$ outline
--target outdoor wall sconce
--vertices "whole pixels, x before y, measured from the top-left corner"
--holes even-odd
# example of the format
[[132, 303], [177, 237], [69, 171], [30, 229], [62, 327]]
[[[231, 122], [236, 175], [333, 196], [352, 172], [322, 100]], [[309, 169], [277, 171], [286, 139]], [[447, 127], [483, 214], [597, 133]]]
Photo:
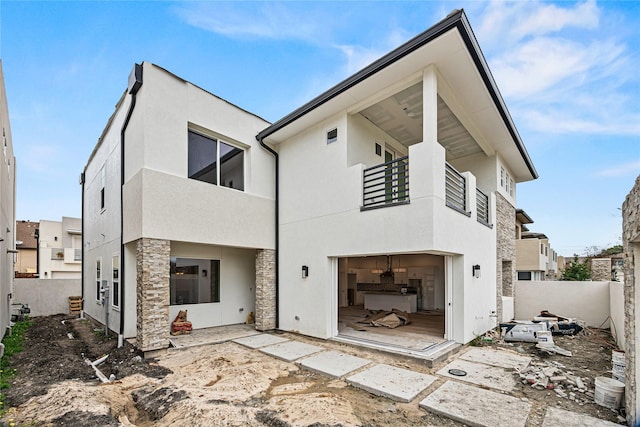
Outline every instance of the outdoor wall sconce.
[[481, 276], [480, 265], [477, 264], [472, 266], [472, 273], [475, 278], [480, 278]]
[[302, 277], [303, 279], [308, 277], [309, 273], [309, 267], [305, 265], [303, 265], [302, 268]]

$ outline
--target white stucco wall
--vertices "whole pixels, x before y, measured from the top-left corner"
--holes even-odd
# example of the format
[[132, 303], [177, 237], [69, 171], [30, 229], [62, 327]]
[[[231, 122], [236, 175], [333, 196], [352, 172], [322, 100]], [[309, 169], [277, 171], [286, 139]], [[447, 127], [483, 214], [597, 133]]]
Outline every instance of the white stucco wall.
[[3, 230], [0, 246], [0, 338], [3, 337], [9, 325], [11, 311], [9, 295], [12, 291], [14, 276], [14, 254], [7, 251], [15, 249], [15, 212], [16, 160], [14, 156], [8, 106], [1, 60], [0, 61], [0, 126], [2, 130], [3, 146], [0, 150], [0, 230]]
[[617, 344], [620, 349], [625, 350], [625, 335], [624, 331], [625, 323], [624, 298], [624, 283], [620, 282], [610, 282], [610, 301], [611, 331], [615, 338]]
[[[423, 143], [409, 147], [410, 204], [361, 212], [362, 178], [363, 164], [347, 167], [347, 140], [338, 136], [338, 141], [326, 145], [326, 129], [343, 126], [349, 119], [343, 115], [331, 118], [280, 145], [281, 181], [280, 328], [324, 338], [335, 335], [334, 308], [337, 304], [337, 286], [334, 279], [337, 275], [332, 260], [337, 257], [377, 254], [391, 254], [416, 252], [451, 255], [454, 308], [454, 338], [465, 343], [493, 326], [496, 320], [488, 316], [495, 308], [495, 231], [476, 222], [475, 197], [469, 199], [469, 209], [473, 212], [470, 218], [445, 206], [444, 173], [444, 150], [440, 145]], [[478, 279], [471, 277], [473, 264], [482, 265], [482, 276]], [[301, 279], [301, 265], [310, 266], [309, 278]], [[355, 122], [361, 141], [367, 127]], [[475, 188], [475, 176], [467, 174], [469, 188]], [[365, 145], [360, 148], [373, 152], [373, 146]], [[495, 200], [491, 198], [492, 212], [495, 212]], [[370, 141], [378, 137], [372, 133]]]
[[69, 313], [69, 297], [77, 296], [81, 296], [81, 279], [16, 279], [14, 282], [14, 303], [28, 304], [31, 311], [29, 315], [33, 317], [40, 316], [47, 316], [56, 314]]
[[587, 326], [596, 327], [601, 326], [605, 328], [610, 327], [607, 319], [610, 314], [610, 295], [609, 282], [575, 281], [517, 281], [515, 293], [516, 297], [515, 306], [515, 315], [517, 320], [527, 320], [537, 315], [543, 310], [566, 317], [579, 319], [585, 322]]

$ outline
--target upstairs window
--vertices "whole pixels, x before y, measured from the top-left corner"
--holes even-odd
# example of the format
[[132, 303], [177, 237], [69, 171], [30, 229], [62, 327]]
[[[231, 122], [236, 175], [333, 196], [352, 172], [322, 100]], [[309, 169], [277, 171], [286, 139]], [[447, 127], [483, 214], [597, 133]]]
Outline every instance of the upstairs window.
[[100, 210], [103, 211], [105, 210], [105, 197], [106, 175], [106, 171], [104, 167], [103, 167], [100, 173], [100, 180], [101, 184], [100, 189]]
[[205, 136], [189, 130], [188, 135], [188, 177], [194, 179], [212, 184], [244, 191], [244, 150], [218, 139]]

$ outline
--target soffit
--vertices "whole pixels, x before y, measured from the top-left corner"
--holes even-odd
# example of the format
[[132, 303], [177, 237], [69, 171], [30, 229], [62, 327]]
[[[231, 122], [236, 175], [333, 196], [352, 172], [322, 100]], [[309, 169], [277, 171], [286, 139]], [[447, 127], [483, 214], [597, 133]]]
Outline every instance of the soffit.
[[[359, 113], [406, 147], [421, 142], [423, 134], [423, 83], [419, 82], [363, 110]], [[447, 161], [483, 152], [482, 148], [478, 144], [442, 98], [438, 96], [437, 100], [438, 128], [438, 142], [445, 148], [447, 155]]]

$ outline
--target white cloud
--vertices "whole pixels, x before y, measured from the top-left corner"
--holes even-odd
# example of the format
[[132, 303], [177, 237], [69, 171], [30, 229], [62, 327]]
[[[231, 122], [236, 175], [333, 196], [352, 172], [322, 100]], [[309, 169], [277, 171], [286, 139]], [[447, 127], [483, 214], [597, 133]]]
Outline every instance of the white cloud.
[[565, 29], [572, 28], [593, 29], [597, 27], [601, 13], [594, 0], [589, 0], [585, 2], [576, 4], [575, 7], [564, 8], [551, 4], [534, 1], [526, 1], [510, 2], [498, 0], [491, 2], [481, 13], [481, 23], [478, 30], [479, 38], [487, 42], [499, 42], [503, 44], [513, 44], [531, 36], [540, 36], [559, 32]]
[[640, 135], [640, 111], [631, 91], [639, 83], [636, 71], [640, 65], [618, 33], [607, 27], [611, 22], [593, 0], [587, 2], [551, 4], [534, 1], [508, 2], [496, 1], [477, 11], [481, 23], [478, 38], [502, 93], [513, 111], [518, 111], [519, 122], [531, 130], [564, 134], [576, 133], [581, 134]]
[[187, 2], [181, 7], [176, 9], [176, 13], [190, 25], [231, 38], [253, 38], [286, 39], [313, 41], [322, 36], [326, 28], [324, 19], [309, 19], [283, 4], [261, 3], [256, 2], [236, 3], [207, 2], [203, 3], [195, 3]]
[[629, 175], [636, 176], [640, 175], [640, 160], [638, 160], [633, 162], [617, 165], [613, 167], [596, 172], [598, 176], [607, 177], [617, 177]]

